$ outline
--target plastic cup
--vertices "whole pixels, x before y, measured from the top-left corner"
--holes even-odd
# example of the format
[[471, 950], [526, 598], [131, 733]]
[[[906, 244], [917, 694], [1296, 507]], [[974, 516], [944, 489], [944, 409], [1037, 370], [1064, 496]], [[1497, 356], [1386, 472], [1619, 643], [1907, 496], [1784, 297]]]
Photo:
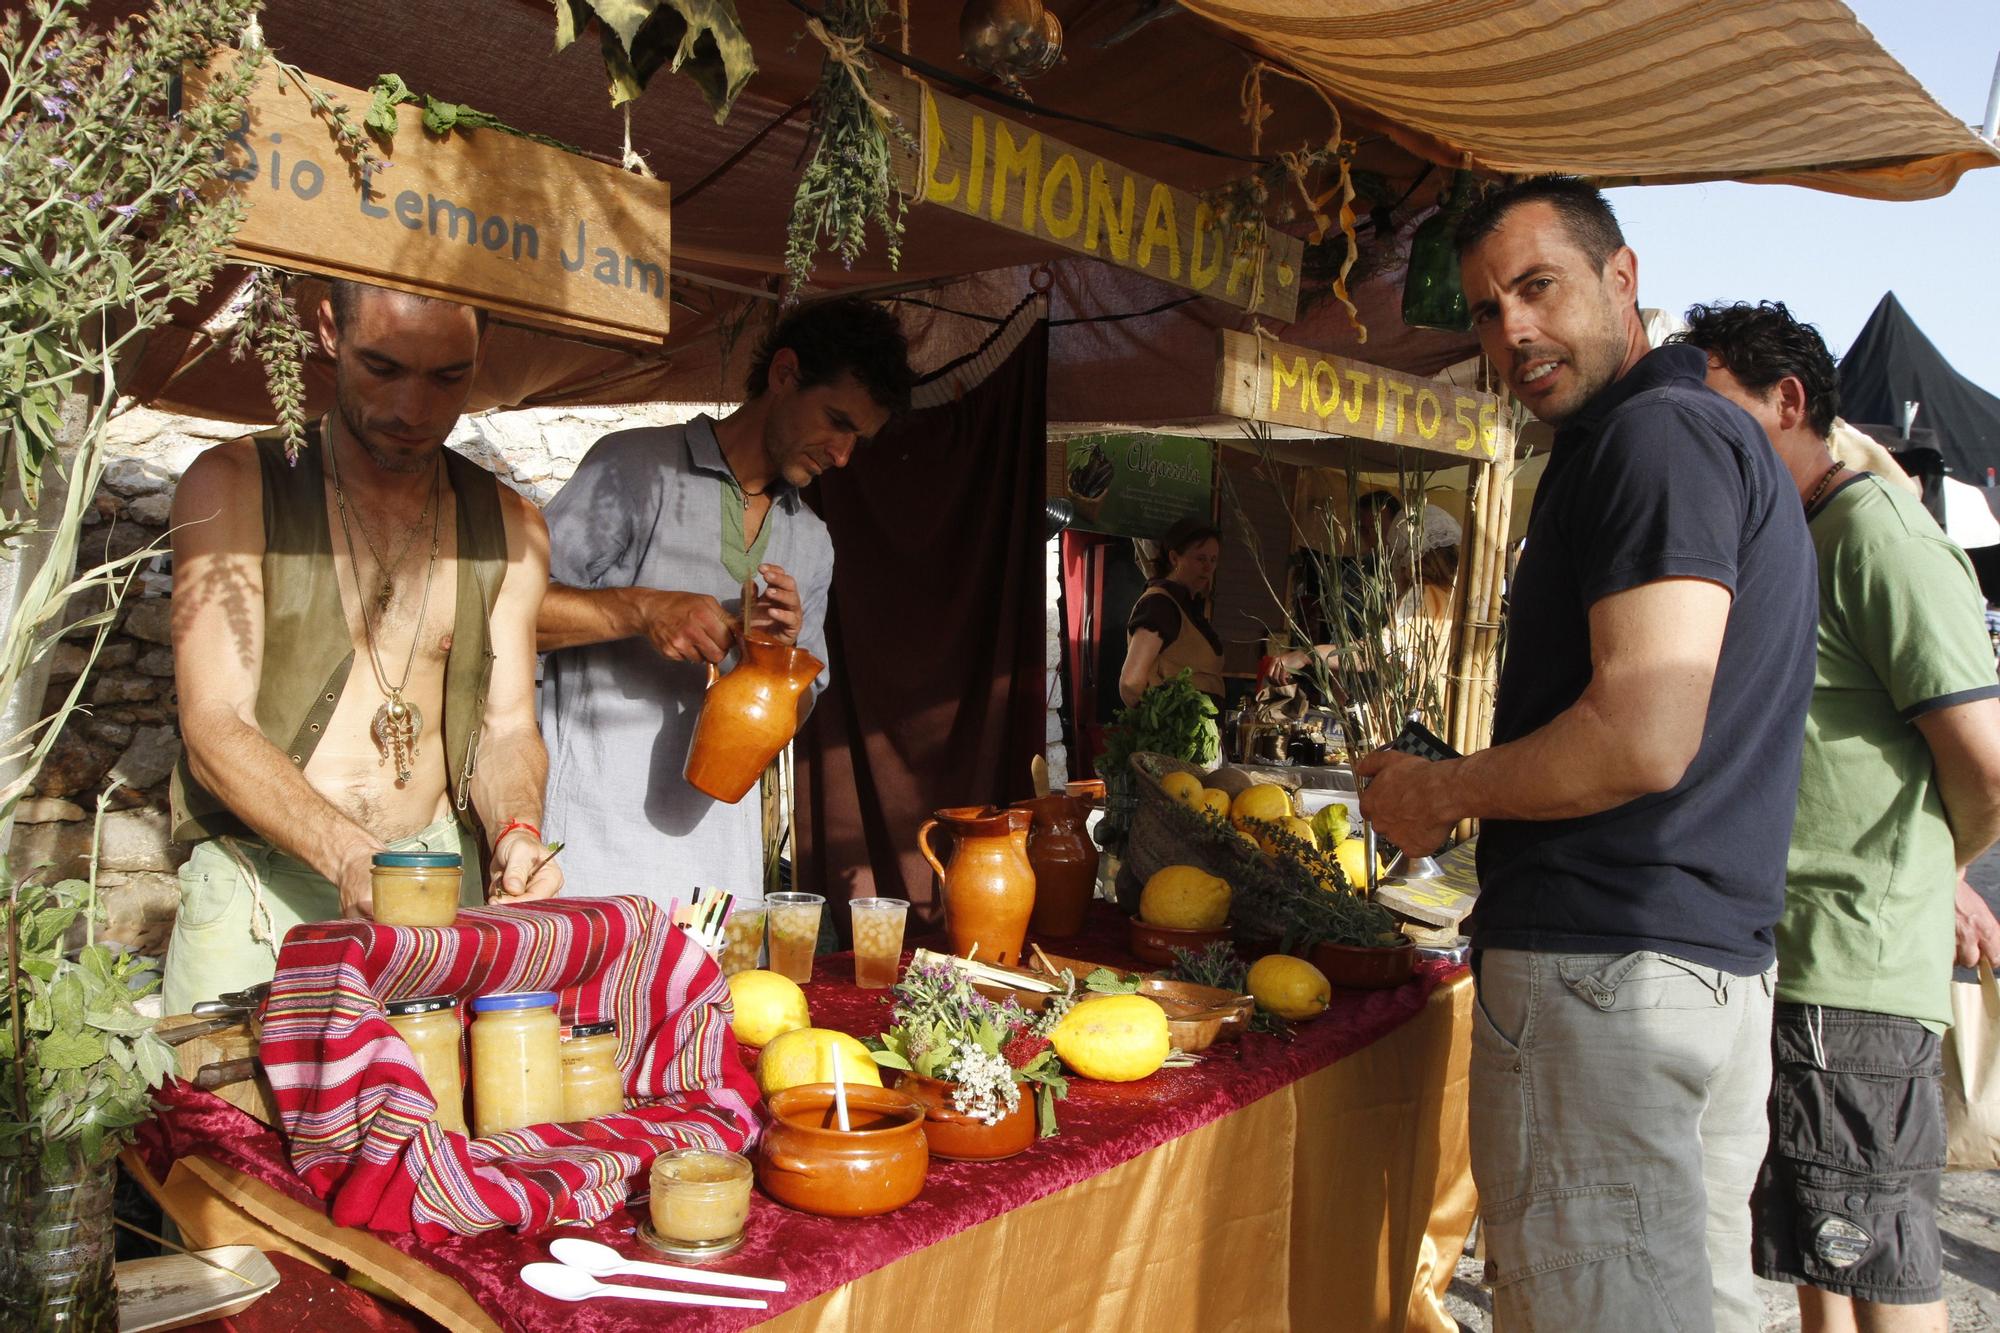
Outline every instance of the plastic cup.
[[726, 976], [757, 968], [764, 945], [766, 925], [766, 911], [760, 904], [733, 908], [724, 928], [724, 938], [718, 962], [722, 973]]
[[864, 897], [850, 902], [857, 986], [866, 990], [892, 987], [898, 978], [908, 904], [905, 900], [880, 897]]
[[804, 893], [767, 894], [762, 903], [766, 912], [769, 940], [769, 968], [798, 983], [811, 981], [812, 966], [824, 898], [820, 895]]

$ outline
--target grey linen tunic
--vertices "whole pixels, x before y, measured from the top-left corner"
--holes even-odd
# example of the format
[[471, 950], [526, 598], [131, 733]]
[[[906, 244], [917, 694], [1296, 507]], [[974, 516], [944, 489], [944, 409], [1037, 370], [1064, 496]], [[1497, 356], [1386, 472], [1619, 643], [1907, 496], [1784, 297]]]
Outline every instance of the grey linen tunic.
[[[550, 755], [544, 834], [562, 842], [567, 895], [642, 894], [662, 903], [688, 899], [695, 888], [721, 888], [753, 902], [762, 896], [761, 816], [755, 788], [734, 806], [718, 802], [687, 785], [682, 770], [707, 681], [703, 665], [668, 661], [643, 637], [545, 654], [539, 717]], [[741, 591], [720, 562], [723, 480], [730, 477], [710, 417], [700, 416], [681, 427], [631, 429], [600, 438], [546, 511], [551, 537], [551, 574], [556, 583], [587, 589], [639, 586], [714, 595], [733, 618], [740, 612]], [[834, 560], [826, 527], [788, 486], [774, 493], [764, 562], [780, 565], [797, 580], [803, 609], [800, 645], [825, 661], [824, 616]], [[827, 684], [830, 668], [814, 682], [813, 697]]]

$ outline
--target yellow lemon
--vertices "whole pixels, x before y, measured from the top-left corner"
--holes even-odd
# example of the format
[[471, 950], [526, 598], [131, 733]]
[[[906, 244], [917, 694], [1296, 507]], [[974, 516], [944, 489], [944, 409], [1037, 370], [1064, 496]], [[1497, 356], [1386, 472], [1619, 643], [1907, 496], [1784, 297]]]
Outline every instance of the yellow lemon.
[[1275, 822], [1293, 813], [1290, 796], [1283, 788], [1267, 783], [1257, 783], [1247, 788], [1233, 799], [1230, 812], [1231, 818], [1239, 824], [1250, 819]]
[[1182, 771], [1174, 771], [1162, 778], [1160, 784], [1165, 793], [1175, 801], [1191, 808], [1199, 808], [1202, 785], [1197, 775]]
[[1170, 1039], [1165, 1011], [1155, 1002], [1140, 995], [1111, 995], [1088, 998], [1075, 1005], [1050, 1032], [1050, 1041], [1060, 1058], [1080, 1076], [1101, 1081], [1126, 1082], [1143, 1078], [1157, 1071], [1169, 1055]]
[[1175, 865], [1163, 868], [1149, 878], [1142, 891], [1139, 909], [1140, 919], [1151, 924], [1185, 929], [1216, 930], [1226, 923], [1232, 890], [1227, 882], [1196, 866]]
[[1278, 821], [1280, 829], [1310, 846], [1317, 847], [1318, 841], [1311, 824], [1307, 821], [1296, 816], [1287, 816]]
[[749, 1046], [763, 1046], [785, 1032], [808, 1027], [811, 1021], [808, 1005], [802, 990], [796, 983], [774, 971], [754, 969], [738, 972], [727, 979], [733, 1009], [732, 1028], [739, 1042]]
[[1229, 817], [1231, 806], [1231, 798], [1227, 792], [1216, 788], [1204, 788], [1199, 795], [1199, 806], [1224, 818]]
[[1247, 986], [1259, 1006], [1284, 1019], [1298, 1021], [1314, 1017], [1326, 1009], [1330, 998], [1330, 985], [1324, 974], [1305, 960], [1285, 955], [1268, 955], [1252, 965], [1248, 972]]
[[766, 1096], [801, 1084], [832, 1083], [836, 1060], [847, 1083], [883, 1086], [879, 1070], [868, 1050], [857, 1038], [837, 1031], [806, 1027], [787, 1032], [773, 1039], [760, 1053], [756, 1068], [756, 1079], [761, 1092]]
[[[1364, 839], [1354, 836], [1343, 841], [1335, 849], [1335, 857], [1351, 888], [1358, 891], [1366, 888], [1366, 856]], [[1378, 879], [1386, 870], [1386, 863], [1377, 857]]]

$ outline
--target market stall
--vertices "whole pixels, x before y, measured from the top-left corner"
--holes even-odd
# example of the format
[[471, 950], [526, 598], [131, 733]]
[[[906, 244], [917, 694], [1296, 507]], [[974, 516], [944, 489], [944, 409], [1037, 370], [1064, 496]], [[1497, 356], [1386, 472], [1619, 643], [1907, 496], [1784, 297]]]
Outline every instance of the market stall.
[[[1449, 1329], [1439, 1303], [1472, 1216], [1463, 1156], [1463, 1086], [1471, 988], [1464, 970], [1433, 964], [1395, 990], [1338, 992], [1328, 1010], [1285, 1041], [1255, 1033], [1214, 1048], [1201, 1063], [1134, 1084], [1075, 1082], [1061, 1109], [1061, 1133], [1004, 1162], [935, 1162], [916, 1202], [880, 1218], [817, 1218], [756, 1198], [746, 1247], [715, 1267], [788, 1282], [766, 1313], [601, 1306], [605, 1327], [823, 1327], [822, 1319], [871, 1320], [948, 1300], [951, 1320], [975, 1327], [1039, 1309], [1051, 1327], [1205, 1313], [1204, 1325], [1249, 1309], [1307, 1324], [1321, 1310], [1366, 1311], [1365, 1326]], [[238, 1107], [182, 1087], [127, 1161], [142, 1170], [190, 1244], [250, 1243], [367, 1275], [452, 1329], [562, 1328], [570, 1311], [519, 1286], [521, 1264], [545, 1259], [552, 1235], [586, 1234], [641, 1260], [650, 1254], [632, 1235], [645, 1207], [619, 1208], [591, 1229], [497, 1230], [437, 1240], [337, 1226], [291, 1166], [281, 1134]], [[821, 957], [806, 991], [817, 1023], [863, 1036], [882, 1027], [885, 992], [856, 989], [850, 956]], [[1102, 910], [1085, 936], [1060, 942], [1065, 950], [1126, 967], [1122, 921]]]

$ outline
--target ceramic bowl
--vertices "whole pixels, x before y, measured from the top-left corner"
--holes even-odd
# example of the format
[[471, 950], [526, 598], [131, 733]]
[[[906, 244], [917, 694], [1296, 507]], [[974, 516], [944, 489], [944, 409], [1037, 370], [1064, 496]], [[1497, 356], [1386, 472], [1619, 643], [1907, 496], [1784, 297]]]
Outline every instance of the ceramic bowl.
[[1312, 948], [1309, 959], [1326, 977], [1333, 986], [1357, 989], [1386, 989], [1401, 985], [1413, 975], [1417, 954], [1414, 943], [1405, 937], [1399, 944], [1380, 946], [1353, 946], [1322, 942]]
[[1136, 957], [1159, 966], [1170, 966], [1174, 961], [1171, 951], [1176, 947], [1197, 953], [1211, 945], [1229, 938], [1230, 932], [1226, 927], [1210, 930], [1197, 930], [1156, 925], [1134, 917], [1130, 921], [1129, 949]]
[[1254, 999], [1227, 990], [1149, 976], [1142, 981], [1138, 992], [1160, 1004], [1168, 1015], [1170, 1036], [1175, 1048], [1186, 1053], [1197, 1053], [1221, 1038], [1239, 1036], [1245, 1030], [1254, 1008]]
[[905, 1091], [852, 1085], [846, 1091], [852, 1129], [840, 1131], [835, 1118], [833, 1084], [807, 1084], [777, 1092], [765, 1102], [771, 1122], [757, 1149], [757, 1181], [772, 1199], [800, 1211], [830, 1217], [870, 1216], [899, 1209], [920, 1194], [927, 1173], [929, 1156], [923, 1128], [926, 1109]]
[[990, 1161], [1015, 1156], [1033, 1145], [1038, 1134], [1033, 1086], [1019, 1085], [1020, 1100], [1016, 1110], [989, 1126], [978, 1118], [956, 1111], [951, 1100], [955, 1085], [906, 1071], [898, 1071], [895, 1086], [925, 1107], [924, 1134], [932, 1157], [966, 1161]]

